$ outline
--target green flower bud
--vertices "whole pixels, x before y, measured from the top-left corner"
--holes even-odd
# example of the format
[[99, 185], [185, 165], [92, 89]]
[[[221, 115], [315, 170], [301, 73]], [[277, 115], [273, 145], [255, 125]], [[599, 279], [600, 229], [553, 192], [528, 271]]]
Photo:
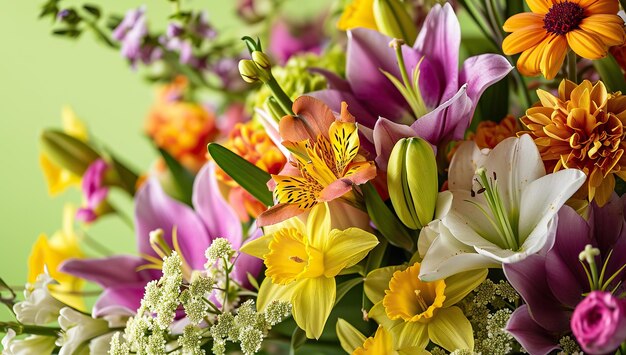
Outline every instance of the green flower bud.
[[100, 157], [98, 153], [86, 143], [80, 140], [58, 130], [45, 130], [40, 137], [42, 152], [55, 164], [70, 171], [78, 176], [82, 176], [85, 171], [89, 166], [93, 162]]
[[417, 137], [399, 140], [394, 147], [390, 156], [387, 174], [389, 194], [394, 208], [400, 220], [408, 227], [412, 229], [420, 229], [433, 219], [438, 193], [438, 180], [436, 159], [431, 145], [426, 141]]
[[264, 53], [260, 51], [255, 51], [251, 53], [252, 59], [255, 62], [258, 67], [264, 70], [269, 70], [271, 67], [271, 63], [269, 57]]
[[257, 66], [254, 61], [250, 60], [241, 60], [238, 65], [239, 70], [240, 74], [244, 81], [248, 83], [257, 83], [260, 79], [260, 74]]
[[412, 46], [417, 36], [417, 28], [406, 9], [404, 4], [399, 0], [374, 0], [373, 7], [374, 16], [376, 24], [380, 32], [390, 37], [403, 39], [408, 44]]

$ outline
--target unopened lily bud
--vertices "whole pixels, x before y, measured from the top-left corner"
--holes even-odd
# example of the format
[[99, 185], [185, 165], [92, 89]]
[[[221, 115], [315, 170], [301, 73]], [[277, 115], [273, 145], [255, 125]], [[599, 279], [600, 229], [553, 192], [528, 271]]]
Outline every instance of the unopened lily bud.
[[55, 164], [70, 171], [78, 176], [82, 176], [86, 169], [96, 160], [100, 158], [98, 153], [86, 143], [63, 132], [56, 130], [45, 130], [42, 134], [40, 140], [43, 154]]
[[248, 60], [244, 59], [239, 62], [238, 66], [240, 74], [244, 81], [248, 83], [257, 83], [260, 79], [259, 74], [259, 70], [257, 66], [253, 60]]
[[253, 51], [251, 55], [252, 59], [260, 69], [269, 70], [271, 67], [271, 63], [269, 58], [264, 52], [258, 51]]
[[394, 208], [400, 220], [408, 227], [412, 229], [420, 229], [433, 219], [438, 193], [438, 180], [436, 158], [431, 145], [426, 141], [417, 137], [403, 139], [396, 143], [390, 155], [387, 174], [389, 194]]
[[414, 23], [406, 9], [404, 4], [399, 0], [374, 0], [373, 5], [374, 18], [379, 31], [388, 36], [395, 38], [400, 38], [410, 45], [413, 44], [417, 36], [417, 29]]

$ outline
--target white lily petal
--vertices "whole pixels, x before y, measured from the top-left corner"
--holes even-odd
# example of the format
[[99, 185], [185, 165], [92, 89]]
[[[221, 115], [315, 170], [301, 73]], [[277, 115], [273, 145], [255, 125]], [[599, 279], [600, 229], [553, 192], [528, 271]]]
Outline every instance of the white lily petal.
[[493, 267], [497, 267], [500, 265], [491, 259], [476, 253], [472, 247], [458, 241], [443, 224], [440, 224], [441, 232], [438, 237], [434, 240], [423, 260], [420, 267], [420, 279], [427, 282], [442, 279], [461, 272], [470, 270]]
[[452, 211], [443, 219], [443, 223], [449, 228], [452, 234], [460, 241], [468, 245], [478, 246], [498, 245], [502, 239], [499, 232], [489, 220], [495, 220], [491, 211], [481, 195], [477, 195], [473, 198], [468, 191], [455, 191], [452, 206]]
[[440, 220], [433, 220], [427, 225], [422, 228], [419, 235], [417, 243], [418, 251], [420, 258], [423, 259], [435, 239], [439, 236], [442, 223]]
[[451, 191], [443, 191], [438, 194], [435, 210], [435, 214], [434, 219], [442, 219], [448, 214], [451, 209], [453, 200], [453, 195]]
[[546, 173], [541, 157], [537, 148], [530, 135], [525, 134], [519, 138], [507, 138], [496, 146], [489, 154], [484, 166], [487, 171], [487, 176], [492, 178], [494, 171], [496, 174], [496, 179], [500, 195], [506, 207], [509, 212], [519, 206], [522, 192], [529, 184], [545, 175]]
[[451, 191], [460, 190], [464, 190], [469, 191], [472, 187], [474, 174], [477, 168], [483, 164], [486, 157], [486, 153], [482, 153], [474, 141], [462, 142], [454, 155], [449, 167], [448, 186]]
[[526, 251], [530, 254], [539, 253], [544, 254], [551, 249], [554, 244], [558, 225], [558, 214], [557, 214], [545, 224], [541, 224], [536, 227], [526, 239], [522, 245], [521, 249]]
[[525, 244], [525, 240], [538, 226], [547, 225], [548, 221], [554, 217], [562, 206], [582, 185], [586, 181], [586, 176], [582, 171], [575, 169], [565, 169], [552, 174], [547, 175], [536, 180], [529, 184], [522, 194], [520, 210], [519, 229], [520, 242]]

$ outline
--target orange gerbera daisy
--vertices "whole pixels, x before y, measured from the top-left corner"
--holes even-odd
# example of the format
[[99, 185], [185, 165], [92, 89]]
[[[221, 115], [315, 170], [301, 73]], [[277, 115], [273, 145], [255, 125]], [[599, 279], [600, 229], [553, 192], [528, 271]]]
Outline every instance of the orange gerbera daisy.
[[589, 201], [595, 200], [598, 205], [602, 206], [608, 201], [615, 187], [614, 173], [626, 180], [626, 157], [623, 153], [626, 149], [626, 131], [623, 126], [626, 121], [626, 97], [619, 92], [609, 94], [603, 82], [598, 82], [594, 85], [586, 80], [579, 85], [564, 79], [559, 86], [557, 97], [543, 90], [538, 90], [539, 103], [526, 111], [526, 115], [520, 119], [529, 130], [518, 134], [530, 133], [539, 149], [547, 170], [555, 172], [567, 168], [581, 169], [588, 177], [586, 183], [578, 193], [581, 198], [586, 196]]
[[624, 22], [621, 17], [617, 15], [619, 8], [618, 0], [526, 0], [531, 12], [517, 14], [509, 18], [504, 24], [503, 29], [507, 32], [512, 32], [502, 43], [504, 54], [511, 55], [522, 52], [517, 63], [517, 68], [523, 75], [534, 76], [541, 73], [548, 79], [554, 78], [561, 67], [569, 48], [581, 57], [589, 59], [598, 59], [606, 56], [609, 47], [623, 44], [626, 39], [626, 34], [624, 30]]

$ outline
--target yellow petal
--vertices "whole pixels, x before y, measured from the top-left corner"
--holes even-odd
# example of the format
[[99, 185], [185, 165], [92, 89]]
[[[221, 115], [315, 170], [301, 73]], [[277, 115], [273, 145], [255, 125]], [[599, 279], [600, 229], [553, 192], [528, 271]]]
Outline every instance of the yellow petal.
[[507, 36], [502, 43], [503, 52], [508, 55], [516, 54], [534, 47], [546, 38], [546, 30], [541, 27], [529, 26], [516, 31]]
[[553, 79], [558, 73], [564, 62], [568, 50], [566, 37], [558, 35], [552, 35], [551, 37], [546, 45], [540, 65], [541, 72], [542, 72], [546, 79]]
[[473, 350], [474, 346], [474, 341], [472, 327], [469, 321], [460, 308], [455, 306], [448, 308], [440, 309], [436, 316], [428, 325], [428, 335], [431, 340], [445, 349], [450, 352], [459, 349], [466, 349]]
[[362, 333], [349, 323], [343, 319], [339, 318], [336, 324], [336, 332], [343, 350], [347, 352], [347, 353], [351, 353], [365, 342], [366, 338]]
[[[599, 15], [594, 15], [584, 19], [579, 26], [582, 30], [596, 34], [607, 46], [619, 46], [623, 44], [625, 39], [626, 34], [624, 31], [624, 24], [622, 19], [617, 15], [606, 15], [603, 14]], [[617, 19], [618, 22], [614, 21]]]
[[527, 27], [536, 26], [540, 27], [540, 28], [544, 26], [543, 20], [543, 16], [535, 13], [526, 12], [524, 13], [519, 13], [512, 16], [506, 20], [503, 26], [504, 31], [509, 32], [513, 32], [521, 29]]
[[370, 309], [368, 313], [368, 317], [375, 320], [379, 324], [396, 334], [397, 329], [397, 335], [399, 335], [401, 329], [400, 326], [404, 325], [404, 321], [400, 319], [396, 320], [392, 320], [388, 318], [384, 307], [382, 301], [377, 303]]
[[305, 236], [307, 232], [305, 225], [300, 217], [293, 217], [281, 222], [267, 226], [263, 227], [264, 234], [267, 235], [271, 234], [280, 229], [287, 228], [293, 228], [297, 230]]
[[299, 327], [305, 330], [307, 338], [312, 338], [319, 339], [322, 333], [327, 320], [335, 302], [336, 292], [336, 284], [334, 278], [319, 277], [300, 280], [294, 283], [295, 290], [292, 295], [292, 311], [293, 317]]
[[64, 106], [61, 115], [63, 127], [64, 132], [73, 137], [81, 140], [85, 142], [88, 140], [88, 133], [86, 125], [78, 118], [73, 110], [70, 106]]
[[342, 122], [336, 121], [331, 124], [329, 131], [330, 142], [334, 153], [337, 170], [342, 176], [346, 166], [357, 156], [359, 149], [359, 138], [357, 128], [355, 123], [347, 122]]
[[246, 243], [240, 248], [240, 252], [262, 259], [264, 255], [270, 253], [269, 245], [273, 238], [273, 234], [268, 234]]
[[456, 274], [445, 279], [446, 284], [446, 288], [444, 292], [446, 298], [443, 304], [444, 308], [454, 305], [464, 298], [486, 279], [488, 273], [488, 269], [479, 269], [477, 270], [473, 270]]
[[70, 186], [80, 185], [81, 178], [67, 170], [61, 168], [54, 164], [47, 156], [40, 154], [39, 159], [40, 166], [47, 184], [49, 195], [54, 196], [62, 192]]
[[540, 72], [540, 65], [543, 54], [545, 48], [547, 43], [546, 39], [548, 35], [545, 35], [542, 39], [536, 46], [526, 50], [521, 54], [517, 62], [517, 67], [521, 74], [527, 76], [537, 76]]
[[350, 228], [343, 231], [333, 230], [330, 234], [328, 242], [324, 251], [324, 275], [327, 277], [334, 277], [343, 269], [354, 265], [363, 259], [371, 249], [372, 249], [379, 243], [377, 237], [370, 233], [364, 231], [358, 228]]
[[345, 31], [353, 28], [362, 27], [377, 30], [376, 24], [373, 11], [373, 0], [353, 0], [350, 4], [346, 6], [337, 25], [338, 28]]
[[382, 301], [385, 295], [385, 290], [389, 288], [389, 283], [395, 271], [407, 269], [405, 265], [395, 265], [376, 269], [370, 272], [366, 277], [364, 283], [364, 291], [371, 302], [375, 304]]
[[546, 14], [549, 10], [552, 5], [552, 2], [548, 0], [526, 0], [526, 2], [533, 13], [542, 14]]
[[412, 347], [425, 348], [428, 343], [429, 338], [428, 331], [428, 324], [419, 322], [402, 322], [400, 325], [390, 331], [393, 335], [395, 340], [395, 346], [399, 349]]
[[325, 250], [331, 231], [331, 218], [329, 208], [325, 202], [317, 205], [311, 210], [307, 219], [306, 232], [310, 245], [320, 250]]
[[356, 349], [352, 353], [352, 355], [370, 355], [389, 354], [393, 354], [393, 342], [391, 334], [381, 326], [379, 326], [374, 336], [366, 339], [362, 346]]
[[580, 56], [587, 59], [600, 59], [607, 55], [607, 47], [598, 37], [598, 36], [592, 33], [577, 29], [569, 32], [566, 35], [569, 46]]
[[266, 307], [275, 300], [280, 301], [291, 302], [292, 297], [297, 287], [297, 283], [292, 283], [288, 285], [277, 285], [272, 283], [270, 278], [266, 278], [262, 283], [259, 289], [257, 300], [257, 310], [260, 312], [265, 311]]

